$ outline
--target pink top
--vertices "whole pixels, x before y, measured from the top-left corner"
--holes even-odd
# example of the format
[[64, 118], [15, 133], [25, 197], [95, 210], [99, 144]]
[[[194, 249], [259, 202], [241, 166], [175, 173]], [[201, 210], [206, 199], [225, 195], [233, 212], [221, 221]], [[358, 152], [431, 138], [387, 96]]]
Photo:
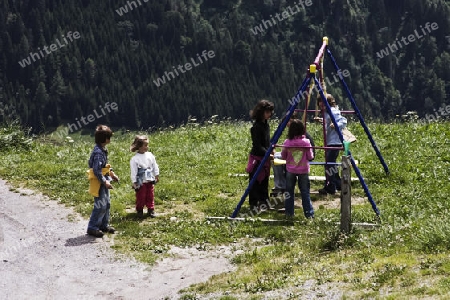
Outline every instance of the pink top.
[[313, 152], [311, 146], [310, 140], [305, 137], [305, 135], [301, 135], [303, 136], [298, 136], [291, 140], [287, 139], [285, 140], [283, 145], [287, 147], [282, 147], [281, 157], [286, 160], [286, 170], [291, 173], [298, 174], [308, 174], [310, 170], [309, 164], [309, 160], [312, 160], [314, 157]]

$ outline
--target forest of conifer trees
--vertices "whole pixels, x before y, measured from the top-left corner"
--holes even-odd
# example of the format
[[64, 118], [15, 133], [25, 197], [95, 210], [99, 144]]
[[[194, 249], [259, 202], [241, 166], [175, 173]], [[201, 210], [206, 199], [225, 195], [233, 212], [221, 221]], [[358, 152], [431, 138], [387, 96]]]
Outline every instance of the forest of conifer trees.
[[[450, 103], [447, 96], [450, 92], [450, 2], [442, 0], [325, 0], [294, 0], [180, 0], [136, 1], [114, 0], [101, 1], [79, 0], [4, 0], [0, 4], [0, 121], [19, 119], [23, 125], [32, 127], [34, 132], [42, 132], [61, 125], [72, 124], [108, 103], [116, 103], [118, 108], [84, 125], [88, 128], [100, 122], [116, 127], [144, 129], [185, 123], [190, 116], [202, 121], [216, 114], [221, 118], [248, 119], [248, 112], [258, 99], [267, 98], [275, 103], [277, 116], [282, 115], [303, 80], [308, 66], [314, 59], [325, 35], [330, 39], [329, 47], [341, 68], [349, 71], [347, 82], [360, 109], [365, 117], [388, 121], [413, 109], [422, 116]], [[340, 83], [328, 86], [328, 91], [335, 95], [343, 108], [350, 107]], [[325, 75], [331, 77], [337, 73], [325, 58]]]

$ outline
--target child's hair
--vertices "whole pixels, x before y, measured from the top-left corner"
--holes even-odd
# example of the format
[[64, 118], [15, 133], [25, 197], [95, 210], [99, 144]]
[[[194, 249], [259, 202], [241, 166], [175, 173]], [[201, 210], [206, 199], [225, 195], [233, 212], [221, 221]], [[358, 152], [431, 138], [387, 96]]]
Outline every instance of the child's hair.
[[145, 135], [137, 135], [134, 140], [131, 146], [130, 147], [130, 151], [133, 152], [137, 151], [140, 148], [145, 144], [143, 143], [148, 143], [148, 137]]
[[275, 105], [271, 102], [267, 100], [260, 100], [250, 112], [250, 115], [251, 119], [258, 121], [263, 121], [264, 119], [264, 115], [265, 111], [270, 111], [273, 115], [274, 106]]
[[299, 119], [293, 119], [290, 124], [288, 132], [288, 139], [293, 139], [297, 136], [301, 136], [305, 134], [305, 128], [301, 120]]
[[111, 138], [113, 134], [112, 130], [108, 126], [104, 125], [98, 125], [96, 128], [94, 136], [95, 136], [95, 143], [97, 144], [101, 144], [106, 142], [106, 140]]
[[[328, 103], [331, 107], [335, 107], [336, 106], [336, 102], [334, 97], [330, 94], [327, 94], [325, 95]], [[318, 103], [322, 102], [322, 99], [320, 93], [319, 95], [318, 93], [317, 98]]]

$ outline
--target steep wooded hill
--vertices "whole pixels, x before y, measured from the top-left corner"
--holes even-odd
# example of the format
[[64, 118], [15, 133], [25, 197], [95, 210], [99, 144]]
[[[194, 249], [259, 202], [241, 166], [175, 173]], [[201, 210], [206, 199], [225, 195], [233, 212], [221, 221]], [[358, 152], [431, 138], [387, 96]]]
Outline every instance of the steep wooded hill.
[[[89, 128], [102, 121], [116, 127], [145, 128], [186, 122], [189, 115], [202, 120], [214, 115], [235, 118], [248, 118], [248, 112], [258, 99], [266, 98], [275, 102], [278, 116], [288, 108], [288, 100], [294, 96], [321, 44], [323, 35], [329, 37], [331, 50], [340, 66], [351, 74], [346, 79], [364, 116], [388, 120], [409, 110], [417, 110], [421, 116], [450, 104], [447, 96], [450, 92], [450, 3], [442, 0], [324, 0], [293, 1], [279, 0], [181, 0], [135, 1], [113, 0], [98, 1], [80, 0], [3, 0], [0, 5], [0, 118], [19, 118], [23, 124], [40, 131], [62, 124], [72, 124], [71, 129]], [[340, 100], [344, 94], [339, 83], [329, 85], [328, 90]], [[336, 73], [327, 59], [324, 66], [331, 83]], [[107, 102], [116, 106], [114, 111], [106, 106]], [[343, 100], [341, 107], [348, 107], [348, 101]]]

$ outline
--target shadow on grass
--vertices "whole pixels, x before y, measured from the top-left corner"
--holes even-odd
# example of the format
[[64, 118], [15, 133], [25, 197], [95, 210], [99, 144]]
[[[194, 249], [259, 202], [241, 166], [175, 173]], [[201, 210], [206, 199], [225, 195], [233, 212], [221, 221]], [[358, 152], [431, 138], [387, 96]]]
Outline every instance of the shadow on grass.
[[130, 212], [132, 213], [128, 213], [120, 217], [120, 221], [136, 221], [138, 222], [150, 219], [158, 219], [158, 215], [155, 216], [157, 217], [152, 218], [146, 213], [143, 214], [143, 216], [138, 216], [137, 212]]

